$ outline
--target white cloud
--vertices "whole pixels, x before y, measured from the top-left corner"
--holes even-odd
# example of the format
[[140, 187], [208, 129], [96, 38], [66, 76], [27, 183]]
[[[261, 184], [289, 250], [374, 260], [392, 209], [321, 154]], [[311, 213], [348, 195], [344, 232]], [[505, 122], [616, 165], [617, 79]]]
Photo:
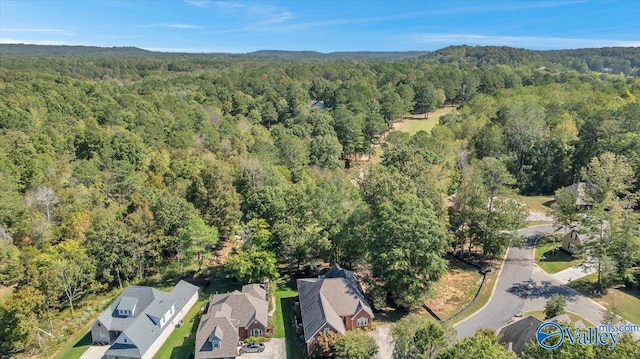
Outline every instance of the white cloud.
[[67, 35], [74, 35], [74, 33], [67, 29], [49, 28], [2, 28], [0, 31], [8, 33], [55, 33]]
[[209, 7], [209, 3], [211, 3], [207, 0], [184, 0], [184, 2], [190, 5], [198, 7], [205, 8]]
[[533, 36], [499, 36], [476, 34], [434, 33], [423, 33], [409, 36], [409, 40], [414, 43], [432, 43], [454, 45], [464, 44], [471, 45], [493, 45], [536, 48], [545, 49], [574, 48], [601, 47], [611, 47], [615, 46], [628, 47], [636, 47], [640, 46], [640, 41], [630, 40], [604, 39], [574, 38]]

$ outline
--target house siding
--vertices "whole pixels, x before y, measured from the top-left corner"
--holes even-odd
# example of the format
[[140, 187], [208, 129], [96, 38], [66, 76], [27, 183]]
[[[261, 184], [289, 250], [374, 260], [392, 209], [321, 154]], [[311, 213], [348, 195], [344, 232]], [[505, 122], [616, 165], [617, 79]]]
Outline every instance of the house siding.
[[[363, 310], [353, 316], [349, 316], [345, 317], [345, 324], [346, 330], [365, 329], [371, 329], [373, 328], [372, 323], [372, 316], [365, 311]], [[365, 317], [369, 320], [368, 321], [366, 326], [358, 327], [357, 324], [357, 319]]]
[[246, 328], [245, 332], [247, 336], [251, 336], [251, 330], [254, 329], [261, 329], [262, 331], [262, 336], [265, 336], [266, 334], [266, 327], [258, 322], [254, 322]]
[[141, 359], [152, 359], [153, 357], [161, 347], [173, 331], [179, 321], [183, 319], [196, 302], [198, 298], [198, 293], [196, 292], [187, 302], [182, 309], [178, 312], [176, 314], [171, 321], [166, 324], [165, 323], [165, 327], [160, 335], [144, 354]]
[[103, 324], [97, 321], [92, 325], [91, 329], [92, 343], [97, 344], [109, 344], [116, 338], [112, 336], [112, 332], [109, 332], [107, 328]]

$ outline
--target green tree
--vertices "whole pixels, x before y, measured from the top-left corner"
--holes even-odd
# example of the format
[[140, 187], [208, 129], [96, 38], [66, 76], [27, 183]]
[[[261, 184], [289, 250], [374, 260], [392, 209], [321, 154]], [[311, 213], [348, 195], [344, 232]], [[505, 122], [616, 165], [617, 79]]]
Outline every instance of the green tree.
[[418, 315], [413, 314], [403, 318], [392, 326], [391, 333], [394, 344], [394, 349], [393, 358], [399, 359], [435, 358], [437, 353], [445, 349], [451, 342], [455, 340], [455, 335], [452, 329], [444, 326], [429, 319]]
[[233, 253], [228, 257], [225, 264], [225, 268], [233, 278], [243, 283], [255, 283], [263, 281], [265, 279], [274, 279], [278, 277], [278, 272], [276, 266], [276, 257], [271, 253], [251, 247], [249, 248], [240, 250]]
[[17, 283], [20, 279], [22, 274], [22, 270], [20, 264], [20, 250], [8, 240], [0, 238], [0, 284], [7, 286]]
[[508, 352], [498, 341], [498, 338], [493, 331], [487, 330], [482, 330], [477, 332], [474, 336], [468, 337], [461, 340], [456, 343], [451, 347], [439, 353], [437, 357], [439, 359], [464, 359], [468, 358], [487, 359], [515, 359], [516, 355], [512, 352]]
[[334, 346], [335, 358], [338, 359], [371, 359], [375, 358], [379, 350], [378, 346], [373, 338], [369, 336], [363, 331], [359, 330], [347, 332], [337, 340]]
[[199, 216], [195, 215], [189, 220], [188, 226], [179, 229], [179, 245], [178, 254], [185, 257], [187, 263], [195, 257], [198, 264], [198, 269], [201, 269], [207, 253], [211, 253], [215, 248], [218, 242], [218, 233], [215, 227], [208, 226]]
[[576, 203], [576, 196], [574, 192], [568, 188], [563, 188], [555, 191], [555, 201], [551, 206], [556, 223], [565, 226], [565, 233], [567, 232], [570, 225], [578, 220], [578, 209]]
[[34, 333], [38, 324], [38, 314], [44, 302], [44, 295], [40, 292], [32, 287], [27, 286], [19, 289], [6, 300], [0, 303], [0, 354], [11, 354], [13, 351], [26, 349], [35, 343], [35, 337]]
[[330, 359], [335, 358], [335, 354], [334, 350], [336, 342], [340, 339], [341, 335], [338, 333], [331, 331], [324, 332], [324, 331], [318, 334], [315, 339], [314, 344], [312, 358], [323, 359]]
[[550, 298], [546, 303], [544, 312], [547, 319], [552, 318], [561, 314], [565, 312], [566, 301], [561, 294], [555, 293]]

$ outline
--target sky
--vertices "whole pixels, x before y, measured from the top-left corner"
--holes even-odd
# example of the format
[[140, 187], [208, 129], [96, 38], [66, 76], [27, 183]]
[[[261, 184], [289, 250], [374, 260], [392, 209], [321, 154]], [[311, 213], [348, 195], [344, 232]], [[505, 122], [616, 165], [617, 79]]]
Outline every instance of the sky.
[[242, 53], [260, 50], [306, 50], [324, 52], [347, 51], [422, 51], [439, 49], [451, 45], [501, 45], [534, 49], [559, 49], [616, 46], [640, 46], [640, 0], [602, 1], [544, 1], [528, 0], [500, 1], [478, 0], [474, 1], [344, 0], [247, 1], [179, 0], [44, 0], [0, 0], [0, 43], [21, 43], [59, 45], [132, 46], [154, 51], [175, 52], [219, 52]]

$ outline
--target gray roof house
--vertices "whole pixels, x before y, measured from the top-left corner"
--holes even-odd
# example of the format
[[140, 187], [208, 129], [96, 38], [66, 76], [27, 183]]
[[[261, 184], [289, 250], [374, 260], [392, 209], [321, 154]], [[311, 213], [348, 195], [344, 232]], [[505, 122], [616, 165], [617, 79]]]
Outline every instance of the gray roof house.
[[297, 284], [299, 295], [300, 310], [307, 352], [311, 355], [316, 336], [323, 331], [331, 331], [343, 334], [348, 330], [363, 328], [372, 329], [373, 312], [362, 292], [360, 285], [353, 272], [342, 269], [337, 263], [321, 278], [298, 279]]
[[170, 292], [164, 292], [150, 287], [140, 286], [131, 286], [126, 288], [106, 310], [102, 312], [91, 327], [92, 343], [97, 344], [111, 344], [105, 355], [107, 359], [152, 358], [176, 326], [195, 303], [198, 297], [198, 287], [181, 280]]
[[235, 358], [239, 355], [240, 341], [249, 336], [265, 336], [268, 325], [268, 311], [267, 292], [261, 284], [250, 284], [242, 287], [242, 291], [236, 291], [229, 293], [212, 295], [206, 305], [196, 334], [195, 353], [195, 359], [201, 359]]
[[522, 353], [526, 344], [529, 342], [536, 340], [536, 332], [538, 328], [543, 322], [533, 316], [528, 316], [501, 328], [497, 332], [499, 339], [499, 343], [505, 346], [508, 351], [512, 351], [518, 354]]
[[589, 188], [589, 184], [585, 182], [578, 182], [564, 188], [573, 193], [576, 199], [576, 207], [583, 210], [589, 209], [592, 207], [592, 203], [588, 199], [587, 192]]

